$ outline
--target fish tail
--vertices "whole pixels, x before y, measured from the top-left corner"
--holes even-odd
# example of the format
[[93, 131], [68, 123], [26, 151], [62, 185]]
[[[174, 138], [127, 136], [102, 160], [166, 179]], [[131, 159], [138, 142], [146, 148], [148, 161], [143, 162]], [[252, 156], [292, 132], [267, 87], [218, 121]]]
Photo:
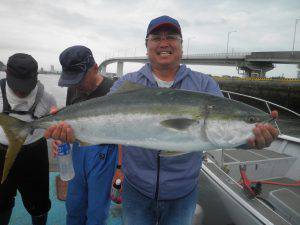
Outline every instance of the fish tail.
[[0, 125], [2, 128], [8, 140], [8, 150], [7, 148], [5, 159], [3, 171], [2, 175], [1, 184], [5, 181], [14, 162], [17, 156], [20, 151], [22, 146], [31, 130], [28, 122], [25, 122], [15, 118], [7, 115], [3, 113], [0, 113]]

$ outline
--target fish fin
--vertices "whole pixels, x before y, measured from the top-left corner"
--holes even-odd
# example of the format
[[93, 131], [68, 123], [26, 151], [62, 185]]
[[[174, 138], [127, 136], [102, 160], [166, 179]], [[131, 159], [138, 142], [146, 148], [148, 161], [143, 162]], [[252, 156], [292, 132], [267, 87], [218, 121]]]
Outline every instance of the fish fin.
[[16, 158], [20, 151], [22, 146], [26, 139], [26, 138], [31, 131], [31, 129], [28, 125], [28, 123], [2, 113], [0, 113], [0, 125], [2, 128], [8, 140], [8, 148], [6, 153], [3, 171], [1, 182], [1, 184], [5, 181], [8, 175], [10, 170], [13, 165]]
[[205, 117], [203, 121], [203, 126], [201, 127], [201, 131], [202, 135], [205, 139], [206, 140], [210, 141], [207, 134], [208, 127], [207, 126], [207, 118]]
[[167, 157], [171, 157], [183, 155], [189, 153], [187, 152], [181, 152], [175, 151], [177, 152], [173, 151], [162, 151], [160, 154], [160, 156]]
[[146, 86], [139, 84], [128, 81], [124, 81], [123, 83], [118, 89], [115, 93], [122, 93], [135, 90], [143, 89], [147, 88]]
[[206, 104], [205, 109], [203, 113], [204, 118], [203, 123], [203, 125], [201, 129], [202, 136], [208, 141], [215, 145], [217, 144], [210, 138], [209, 133], [208, 119], [210, 112], [215, 106], [213, 105], [207, 105]]
[[171, 128], [178, 130], [183, 130], [187, 129], [187, 128], [195, 123], [197, 123], [197, 120], [190, 119], [184, 118], [175, 118], [177, 119], [173, 119], [165, 120], [160, 122], [161, 125], [166, 127]]
[[201, 136], [205, 139], [203, 140], [210, 141], [207, 134], [207, 123], [204, 119], [203, 126], [202, 125], [200, 130], [201, 134]]

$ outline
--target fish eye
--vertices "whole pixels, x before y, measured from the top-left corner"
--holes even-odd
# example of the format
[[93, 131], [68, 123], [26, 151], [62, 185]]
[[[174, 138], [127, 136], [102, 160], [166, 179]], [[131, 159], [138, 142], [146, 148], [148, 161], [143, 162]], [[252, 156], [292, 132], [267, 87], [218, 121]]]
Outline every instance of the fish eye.
[[254, 123], [258, 121], [257, 120], [254, 116], [249, 116], [248, 119], [249, 124], [250, 123]]

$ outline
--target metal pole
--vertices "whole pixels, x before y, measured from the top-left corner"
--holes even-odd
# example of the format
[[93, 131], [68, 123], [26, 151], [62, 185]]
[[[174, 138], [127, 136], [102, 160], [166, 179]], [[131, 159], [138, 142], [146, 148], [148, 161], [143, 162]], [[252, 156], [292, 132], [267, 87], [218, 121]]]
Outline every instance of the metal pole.
[[191, 36], [193, 37], [189, 37], [187, 40], [187, 47], [186, 56], [188, 59], [189, 52], [190, 40], [193, 38], [195, 38], [195, 36]]
[[229, 31], [227, 35], [227, 43], [226, 56], [228, 56], [228, 53], [229, 41], [230, 34], [234, 32], [238, 32], [236, 31]]
[[188, 38], [187, 47], [187, 59], [188, 57], [188, 53], [190, 40], [192, 38]]
[[295, 21], [295, 25], [293, 39], [292, 53], [293, 56], [294, 54], [295, 40], [296, 36], [296, 32], [297, 24], [298, 20], [300, 20], [300, 19], [297, 19]]
[[229, 36], [230, 32], [228, 32], [227, 37], [227, 44], [226, 53], [226, 57], [228, 54], [228, 50], [229, 40]]

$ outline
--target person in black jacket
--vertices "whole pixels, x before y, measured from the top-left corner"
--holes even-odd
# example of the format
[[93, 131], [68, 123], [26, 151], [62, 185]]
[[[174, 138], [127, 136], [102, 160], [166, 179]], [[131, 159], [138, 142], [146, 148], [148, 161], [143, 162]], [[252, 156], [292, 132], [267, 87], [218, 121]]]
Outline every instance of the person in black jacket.
[[[49, 167], [47, 143], [43, 135], [43, 130], [37, 129], [27, 137], [10, 171], [6, 180], [0, 186], [0, 225], [8, 225], [14, 204], [16, 194], [18, 189], [22, 197], [23, 203], [26, 209], [31, 216], [33, 225], [45, 225], [47, 220], [47, 214], [51, 206], [49, 195]], [[32, 56], [22, 53], [17, 53], [10, 57], [7, 64], [6, 77], [0, 81], [1, 87], [1, 94], [0, 109], [2, 112], [27, 122], [34, 120], [49, 113], [51, 107], [56, 105], [55, 99], [51, 95], [44, 91], [44, 87], [38, 80], [37, 76], [38, 65], [36, 61]], [[2, 128], [0, 131], [0, 177], [2, 177], [3, 170], [8, 141]]]

